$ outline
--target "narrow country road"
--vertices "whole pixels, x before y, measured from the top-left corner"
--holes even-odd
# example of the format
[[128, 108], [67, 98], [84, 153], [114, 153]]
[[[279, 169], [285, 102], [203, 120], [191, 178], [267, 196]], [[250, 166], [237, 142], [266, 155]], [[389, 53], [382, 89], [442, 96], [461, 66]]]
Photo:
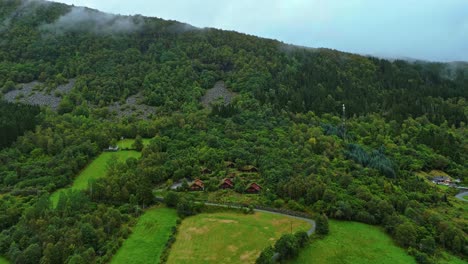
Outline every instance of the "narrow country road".
[[[308, 236], [310, 236], [315, 232], [316, 228], [316, 224], [315, 220], [307, 218], [289, 215], [287, 214], [276, 212], [266, 210], [258, 209], [252, 209], [256, 212], [260, 212], [274, 214], [297, 219], [302, 220], [309, 223], [311, 227], [307, 232]], [[242, 209], [244, 207], [238, 206], [221, 204], [206, 202], [196, 202], [194, 203], [203, 204], [209, 206], [223, 207], [226, 208]], [[156, 196], [157, 197], [154, 197], [160, 201], [164, 201], [164, 197]]]
[[468, 202], [468, 200], [462, 197], [464, 196], [468, 196], [468, 192], [464, 192], [460, 193], [454, 197], [462, 201]]

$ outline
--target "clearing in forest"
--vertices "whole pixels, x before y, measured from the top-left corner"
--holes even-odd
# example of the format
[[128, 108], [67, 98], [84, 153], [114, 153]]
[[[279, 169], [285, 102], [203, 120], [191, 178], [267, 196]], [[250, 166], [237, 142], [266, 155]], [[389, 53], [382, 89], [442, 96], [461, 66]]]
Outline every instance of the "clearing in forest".
[[248, 215], [236, 212], [221, 212], [217, 213], [204, 213], [187, 218], [183, 220], [179, 228], [175, 243], [173, 245], [167, 263], [241, 263], [254, 263], [262, 250], [269, 245], [273, 245], [283, 234], [301, 230], [306, 231], [310, 228], [310, 224], [301, 220], [271, 213], [256, 212], [252, 215]]
[[129, 263], [140, 264], [149, 263], [159, 263], [160, 256], [171, 233], [172, 228], [176, 225], [177, 215], [175, 210], [162, 207], [148, 209], [139, 219], [137, 224], [133, 229], [132, 233], [112, 259], [111, 264]]
[[235, 93], [234, 93], [227, 89], [226, 84], [222, 81], [218, 81], [214, 86], [214, 87], [208, 90], [207, 91], [205, 95], [201, 98], [201, 102], [205, 108], [211, 108], [211, 104], [220, 99], [221, 99], [223, 104], [226, 105], [230, 104], [235, 96]]
[[76, 190], [84, 190], [88, 187], [88, 183], [91, 179], [95, 179], [100, 178], [106, 176], [107, 170], [107, 166], [108, 162], [115, 156], [120, 162], [122, 162], [131, 157], [138, 158], [141, 156], [141, 153], [136, 151], [119, 151], [115, 152], [106, 152], [102, 153], [94, 160], [78, 175], [74, 181], [72, 186], [67, 188], [63, 188], [56, 191], [51, 195], [51, 200], [54, 206], [57, 204], [59, 197], [61, 192], [71, 189]]
[[355, 222], [349, 222], [335, 221], [331, 220], [329, 223], [330, 231], [329, 235], [322, 239], [313, 241], [309, 246], [302, 250], [298, 258], [290, 263], [307, 263], [330, 264], [335, 263], [352, 264], [356, 263], [363, 264], [372, 264], [376, 263], [387, 264], [399, 264], [416, 263], [414, 259], [401, 248], [395, 245], [390, 237], [377, 227]]
[[[121, 149], [131, 149], [133, 144], [135, 141], [135, 139], [121, 139], [117, 144], [117, 146]], [[143, 141], [143, 145], [145, 146], [149, 145], [149, 143], [151, 139], [148, 139], [144, 138]]]

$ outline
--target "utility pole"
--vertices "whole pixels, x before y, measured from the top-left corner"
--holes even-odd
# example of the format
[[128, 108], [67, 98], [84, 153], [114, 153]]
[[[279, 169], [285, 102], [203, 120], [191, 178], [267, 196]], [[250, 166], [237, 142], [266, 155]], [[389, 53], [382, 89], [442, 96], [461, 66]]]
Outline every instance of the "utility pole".
[[346, 143], [346, 109], [345, 104], [342, 104], [342, 120], [343, 134], [343, 138]]

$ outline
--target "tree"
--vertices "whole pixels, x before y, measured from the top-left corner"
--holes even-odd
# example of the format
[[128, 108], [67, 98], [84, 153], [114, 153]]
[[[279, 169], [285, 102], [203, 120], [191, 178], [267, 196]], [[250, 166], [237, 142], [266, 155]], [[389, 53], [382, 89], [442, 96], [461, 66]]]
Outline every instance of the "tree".
[[85, 264], [87, 263], [85, 259], [81, 256], [76, 254], [72, 256], [68, 262], [70, 264]]
[[417, 235], [417, 227], [412, 223], [408, 221], [406, 221], [406, 222], [397, 226], [395, 230], [395, 238], [400, 245], [405, 247], [414, 245], [416, 243]]
[[143, 141], [141, 136], [137, 135], [133, 144], [132, 143], [132, 148], [138, 151], [141, 151], [142, 150], [144, 146]]
[[15, 89], [15, 83], [10, 80], [6, 82], [5, 83], [2, 89], [3, 94], [4, 93], [9, 93], [7, 92], [11, 91]]
[[37, 263], [37, 262], [41, 257], [41, 250], [40, 246], [36, 243], [32, 244], [23, 252], [23, 255], [25, 262], [22, 263], [32, 263], [30, 264]]
[[178, 194], [174, 192], [171, 191], [167, 193], [164, 199], [164, 201], [168, 207], [172, 207], [173, 208], [177, 207], [178, 202], [179, 204], [179, 199], [180, 199]]
[[80, 230], [83, 243], [87, 246], [96, 249], [98, 244], [98, 237], [95, 230], [90, 224], [86, 223], [82, 225]]
[[196, 214], [197, 213], [199, 213], [201, 208], [191, 200], [189, 200], [184, 197], [182, 197], [179, 201], [177, 205], [177, 211], [179, 216], [184, 217]]
[[298, 243], [298, 244], [300, 248], [304, 248], [307, 244], [309, 241], [309, 237], [307, 233], [308, 232], [303, 231], [299, 231], [294, 234]]
[[275, 251], [279, 253], [282, 260], [291, 259], [297, 256], [299, 252], [299, 247], [298, 242], [296, 238], [293, 234], [285, 234], [276, 242], [275, 247]]
[[275, 252], [272, 246], [269, 246], [263, 250], [260, 254], [255, 263], [258, 264], [274, 264], [274, 262], [272, 259]]
[[329, 232], [329, 225], [327, 216], [324, 214], [322, 214], [318, 216], [316, 220], [316, 230], [317, 234], [322, 235], [327, 235]]

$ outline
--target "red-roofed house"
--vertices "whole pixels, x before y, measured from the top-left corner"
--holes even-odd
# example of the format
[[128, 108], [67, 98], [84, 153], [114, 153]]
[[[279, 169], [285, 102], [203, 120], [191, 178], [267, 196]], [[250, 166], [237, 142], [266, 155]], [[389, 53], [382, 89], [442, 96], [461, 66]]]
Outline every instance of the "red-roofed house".
[[261, 191], [262, 187], [256, 183], [254, 182], [253, 184], [252, 182], [246, 190], [247, 193], [259, 193]]
[[201, 179], [196, 179], [190, 186], [190, 190], [193, 191], [200, 191], [204, 190], [204, 185], [203, 181], [199, 180]]
[[234, 184], [231, 179], [227, 178], [225, 178], [222, 182], [219, 187], [221, 189], [232, 189], [234, 186]]

